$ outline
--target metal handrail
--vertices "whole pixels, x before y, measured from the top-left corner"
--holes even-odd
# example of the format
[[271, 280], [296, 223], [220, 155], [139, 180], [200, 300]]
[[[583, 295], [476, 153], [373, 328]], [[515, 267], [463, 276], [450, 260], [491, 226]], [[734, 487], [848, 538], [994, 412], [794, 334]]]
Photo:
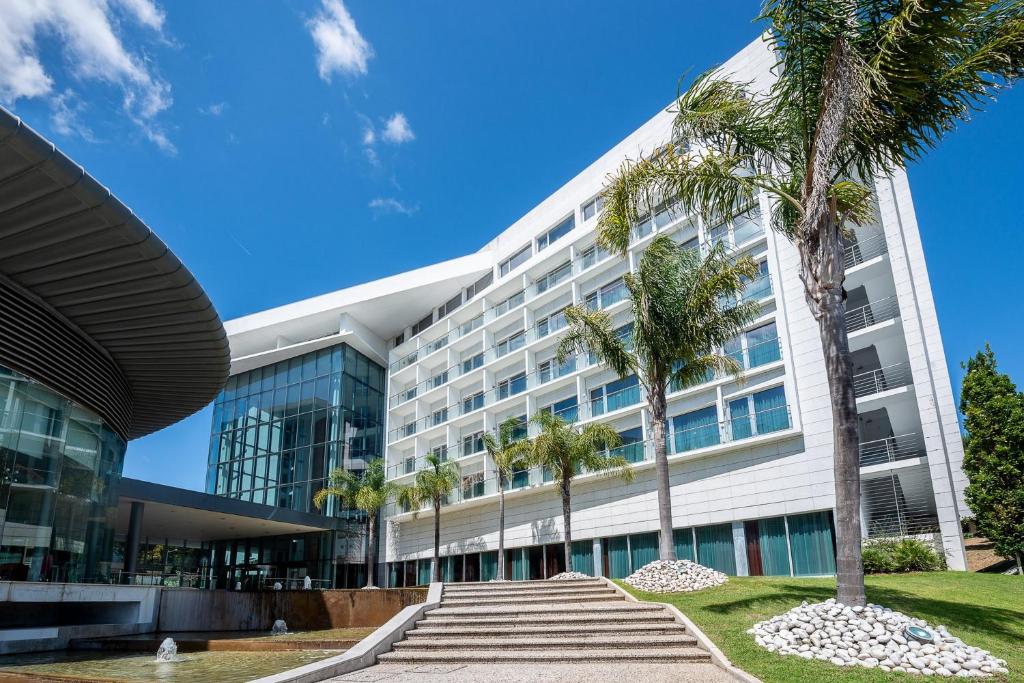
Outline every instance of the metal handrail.
[[859, 448], [860, 466], [868, 466], [889, 463], [912, 458], [923, 457], [926, 453], [922, 436], [915, 433], [909, 433], [860, 443]]
[[848, 332], [854, 332], [899, 317], [900, 313], [898, 301], [895, 296], [890, 296], [853, 309], [846, 310], [845, 317]]
[[848, 269], [888, 252], [887, 243], [884, 234], [878, 234], [848, 245], [844, 249], [844, 255], [845, 267]]
[[905, 363], [899, 363], [853, 375], [853, 381], [855, 396], [859, 398], [906, 386], [912, 383], [912, 376], [909, 365]]

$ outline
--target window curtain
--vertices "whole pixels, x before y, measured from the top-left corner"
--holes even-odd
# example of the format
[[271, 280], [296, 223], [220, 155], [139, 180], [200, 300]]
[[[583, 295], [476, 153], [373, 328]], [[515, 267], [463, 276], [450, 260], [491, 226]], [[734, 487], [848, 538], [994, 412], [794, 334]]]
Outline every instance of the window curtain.
[[614, 381], [606, 385], [605, 390], [607, 406], [607, 411], [613, 411], [623, 407], [635, 404], [640, 401], [640, 395], [637, 376], [632, 375], [623, 379]]
[[750, 414], [749, 401], [748, 397], [744, 397], [729, 402], [730, 421], [732, 440], [736, 440], [748, 438], [752, 436], [753, 430], [750, 418]]
[[418, 585], [425, 585], [430, 583], [431, 575], [431, 567], [432, 559], [420, 559], [418, 562], [418, 579], [417, 581]]
[[526, 576], [525, 565], [522, 548], [517, 548], [506, 551], [507, 557], [505, 561], [511, 565], [512, 580], [525, 580]]
[[790, 427], [784, 388], [780, 386], [753, 394], [753, 396], [757, 433], [762, 434], [781, 430]]
[[836, 572], [832, 521], [830, 510], [800, 515], [795, 515], [787, 517], [793, 561], [793, 572], [795, 576], [832, 575]]
[[750, 331], [746, 335], [748, 351], [749, 367], [753, 368], [781, 359], [781, 354], [778, 339], [776, 324], [771, 323]]
[[497, 552], [495, 551], [481, 553], [481, 581], [490, 581], [497, 578]]
[[650, 533], [631, 535], [629, 540], [631, 560], [631, 571], [635, 572], [646, 565], [658, 559], [658, 538], [659, 534], [655, 532]]
[[573, 564], [573, 571], [580, 572], [591, 576], [594, 574], [593, 551], [593, 542], [589, 540], [573, 542], [571, 551]]
[[717, 406], [710, 406], [703, 409], [684, 414], [673, 418], [673, 423], [675, 443], [675, 452], [682, 452], [720, 443], [720, 436], [717, 421], [718, 423]]
[[781, 517], [757, 520], [760, 551], [761, 555], [763, 575], [770, 576], [790, 576], [789, 550], [786, 535], [785, 519]]
[[444, 582], [453, 582], [453, 557], [440, 557], [441, 571], [441, 580]]
[[684, 560], [696, 561], [693, 533], [692, 527], [683, 529], [674, 529], [673, 536], [677, 559]]
[[629, 561], [626, 536], [621, 536], [606, 540], [607, 548], [609, 577], [614, 579], [619, 578], [624, 578], [629, 575]]
[[388, 586], [393, 588], [402, 586], [401, 581], [400, 583], [402, 577], [399, 571], [401, 563], [389, 563], [389, 579]]
[[735, 557], [733, 543], [732, 524], [722, 524], [697, 528], [698, 562], [703, 565], [730, 575], [736, 575]]

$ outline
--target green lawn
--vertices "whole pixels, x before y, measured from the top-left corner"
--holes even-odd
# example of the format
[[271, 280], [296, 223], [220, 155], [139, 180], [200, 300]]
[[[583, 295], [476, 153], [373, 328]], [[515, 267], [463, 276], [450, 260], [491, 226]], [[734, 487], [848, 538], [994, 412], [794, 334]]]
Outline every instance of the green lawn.
[[[835, 579], [804, 579], [780, 577], [732, 577], [726, 585], [693, 593], [667, 594], [643, 593], [622, 585], [640, 599], [672, 603], [696, 623], [737, 666], [769, 683], [840, 681], [852, 683], [866, 682], [923, 680], [925, 677], [858, 668], [840, 668], [827, 663], [771, 653], [759, 647], [745, 631], [755, 623], [793, 608], [803, 600], [818, 602], [834, 596]], [[1010, 675], [980, 680], [1024, 681], [1024, 577], [953, 572], [870, 576], [867, 580], [868, 601], [924, 619], [933, 625], [943, 624], [968, 644], [986, 649], [1007, 661]]]

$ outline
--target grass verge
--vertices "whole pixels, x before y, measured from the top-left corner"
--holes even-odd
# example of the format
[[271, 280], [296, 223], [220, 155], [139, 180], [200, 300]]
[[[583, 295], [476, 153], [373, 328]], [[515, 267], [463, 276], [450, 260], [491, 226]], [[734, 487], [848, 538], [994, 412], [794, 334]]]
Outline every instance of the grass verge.
[[[700, 627], [736, 665], [767, 683], [787, 683], [841, 681], [850, 683], [919, 680], [923, 677], [861, 668], [840, 668], [824, 662], [779, 655], [760, 648], [746, 632], [754, 623], [787, 611], [803, 601], [819, 602], [834, 596], [835, 579], [772, 577], [735, 577], [722, 586], [693, 593], [663, 594], [644, 593], [619, 582], [627, 590], [640, 599], [674, 604]], [[1010, 675], [979, 680], [1024, 682], [1024, 577], [954, 572], [935, 572], [914, 574], [869, 576], [866, 581], [868, 601], [926, 620], [933, 625], [943, 624], [968, 644], [986, 649], [1007, 661]]]

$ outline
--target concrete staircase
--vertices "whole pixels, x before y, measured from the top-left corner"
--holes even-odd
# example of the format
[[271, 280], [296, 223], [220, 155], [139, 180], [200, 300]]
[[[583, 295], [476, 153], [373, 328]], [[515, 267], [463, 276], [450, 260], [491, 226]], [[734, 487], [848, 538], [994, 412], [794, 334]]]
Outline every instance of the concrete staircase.
[[629, 602], [617, 591], [599, 579], [571, 581], [531, 581], [445, 584], [440, 607], [428, 612], [393, 650], [377, 658], [380, 664], [533, 662], [542, 663], [626, 662], [666, 663], [675, 662], [711, 662], [710, 656], [666, 608], [657, 605]]

